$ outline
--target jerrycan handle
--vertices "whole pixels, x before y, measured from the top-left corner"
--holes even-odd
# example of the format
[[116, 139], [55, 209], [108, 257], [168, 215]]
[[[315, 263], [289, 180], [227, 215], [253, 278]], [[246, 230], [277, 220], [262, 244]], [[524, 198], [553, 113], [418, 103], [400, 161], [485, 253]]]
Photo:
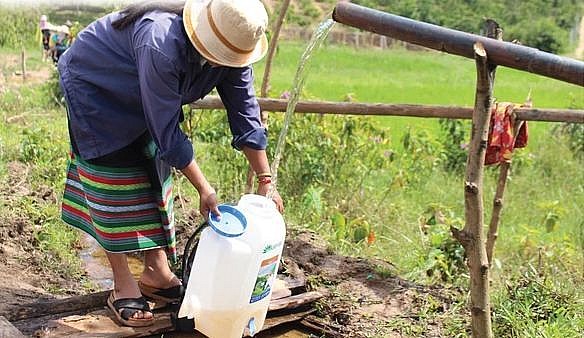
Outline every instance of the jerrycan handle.
[[[189, 238], [186, 244], [184, 249], [181, 263], [182, 273], [182, 283], [186, 289], [186, 287], [188, 284], [190, 273], [199, 241], [201, 232], [209, 223], [205, 221], [194, 230], [193, 234]], [[183, 298], [180, 302], [182, 303]]]

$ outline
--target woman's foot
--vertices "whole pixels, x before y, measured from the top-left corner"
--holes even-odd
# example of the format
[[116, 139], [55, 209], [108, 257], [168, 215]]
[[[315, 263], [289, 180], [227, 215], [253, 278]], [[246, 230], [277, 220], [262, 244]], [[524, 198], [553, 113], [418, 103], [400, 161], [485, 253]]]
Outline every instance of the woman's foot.
[[164, 307], [170, 303], [175, 303], [181, 300], [184, 291], [180, 279], [174, 275], [169, 266], [167, 261], [167, 257], [163, 249], [153, 249], [145, 252], [144, 269], [138, 285], [143, 296], [155, 302], [155, 309]]
[[[114, 289], [108, 299], [108, 305], [112, 310], [120, 322], [124, 325], [134, 326], [132, 323], [138, 320], [135, 324], [145, 326], [153, 321], [153, 315], [148, 306], [144, 306], [144, 302], [139, 287], [129, 269], [127, 262], [127, 258], [125, 254], [107, 252], [106, 254], [110, 263], [114, 276]], [[129, 300], [133, 300], [136, 302], [122, 302], [124, 299]], [[129, 319], [130, 324], [126, 323]]]
[[139, 327], [150, 326], [155, 322], [149, 305], [144, 297], [140, 296], [135, 298], [133, 297], [121, 297], [117, 296], [115, 290], [111, 292], [107, 302], [108, 307], [112, 312], [117, 320], [121, 325], [133, 327]]

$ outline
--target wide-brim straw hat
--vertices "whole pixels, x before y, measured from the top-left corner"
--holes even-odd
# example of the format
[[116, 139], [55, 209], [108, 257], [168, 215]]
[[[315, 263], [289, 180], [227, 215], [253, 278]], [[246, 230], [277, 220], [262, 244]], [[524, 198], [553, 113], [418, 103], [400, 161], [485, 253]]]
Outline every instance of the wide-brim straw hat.
[[256, 62], [264, 57], [268, 48], [268, 41], [265, 33], [268, 22], [268, 16], [262, 3], [258, 0], [186, 0], [183, 15], [184, 27], [191, 42], [200, 54], [207, 60], [220, 65], [235, 67], [244, 67]]

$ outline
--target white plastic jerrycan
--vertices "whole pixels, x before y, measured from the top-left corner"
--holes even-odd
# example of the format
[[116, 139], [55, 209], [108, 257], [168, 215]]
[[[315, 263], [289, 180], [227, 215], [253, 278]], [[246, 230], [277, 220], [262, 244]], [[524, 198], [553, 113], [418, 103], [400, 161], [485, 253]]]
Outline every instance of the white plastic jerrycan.
[[194, 318], [196, 330], [211, 338], [240, 338], [245, 333], [254, 336], [263, 326], [271, 296], [273, 283], [276, 277], [285, 239], [285, 224], [273, 201], [263, 196], [250, 194], [242, 196], [237, 206], [219, 205], [222, 215], [220, 221], [212, 214], [209, 218], [209, 226], [202, 231], [187, 284], [184, 298], [177, 317]]

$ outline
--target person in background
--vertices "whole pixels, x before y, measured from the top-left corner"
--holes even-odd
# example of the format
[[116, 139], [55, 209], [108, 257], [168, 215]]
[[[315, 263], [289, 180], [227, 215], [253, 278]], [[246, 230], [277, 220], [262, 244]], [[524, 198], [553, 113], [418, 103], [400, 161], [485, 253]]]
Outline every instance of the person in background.
[[54, 63], [57, 64], [62, 54], [69, 48], [70, 44], [70, 38], [69, 27], [65, 25], [55, 27], [55, 32], [51, 36], [50, 42], [50, 46], [51, 56]]
[[50, 56], [50, 45], [49, 47], [51, 34], [50, 29], [50, 24], [46, 15], [41, 15], [39, 23], [39, 29], [41, 33], [41, 41], [43, 49], [42, 57], [42, 61], [44, 62], [48, 60]]
[[[183, 173], [199, 193], [199, 211], [206, 218], [211, 212], [220, 217], [216, 193], [195, 160], [193, 146], [178, 124], [183, 120], [182, 105], [198, 100], [216, 88], [226, 108], [234, 148], [242, 151], [258, 178], [258, 194], [266, 195], [271, 188], [270, 169], [266, 153], [267, 135], [259, 116], [260, 109], [254, 93], [252, 64], [264, 57], [267, 50], [266, 28], [268, 21], [266, 10], [259, 0], [188, 0], [138, 3], [99, 19], [80, 31], [75, 42], [61, 57], [58, 64], [61, 85], [67, 104], [71, 151], [62, 206], [62, 219], [67, 223], [88, 233], [105, 249], [114, 275], [114, 289], [106, 302], [121, 325], [145, 326], [153, 324], [153, 315], [144, 297], [158, 301], [171, 302], [179, 300], [183, 291], [182, 284], [169, 267], [168, 260], [176, 261], [176, 245], [173, 208], [171, 166]], [[128, 267], [126, 253], [144, 250], [144, 270], [138, 282], [133, 277]], [[283, 201], [275, 190], [272, 199], [279, 211], [283, 213]]]

